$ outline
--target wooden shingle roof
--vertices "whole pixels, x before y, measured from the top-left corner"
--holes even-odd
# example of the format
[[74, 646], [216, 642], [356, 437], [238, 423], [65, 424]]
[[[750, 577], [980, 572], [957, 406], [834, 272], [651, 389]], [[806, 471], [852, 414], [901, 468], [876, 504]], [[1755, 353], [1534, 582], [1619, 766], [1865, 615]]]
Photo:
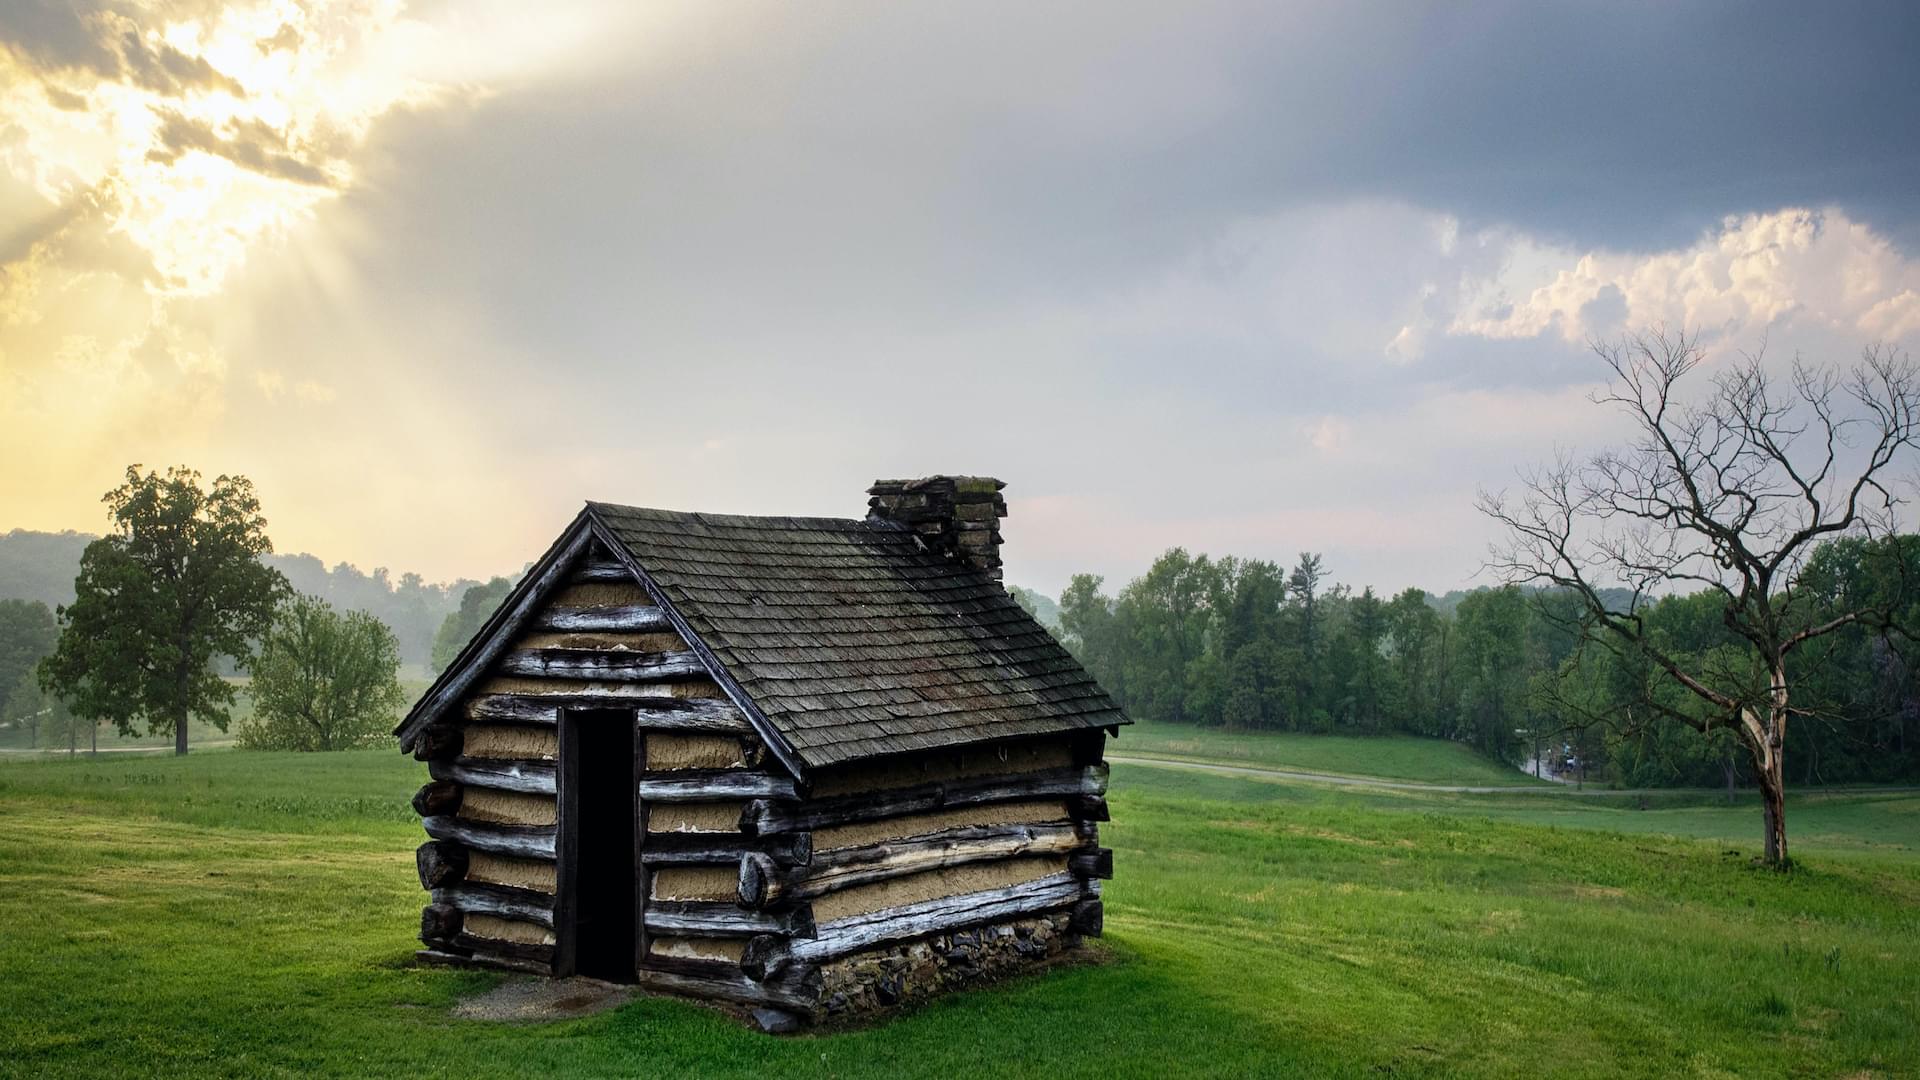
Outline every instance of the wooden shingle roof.
[[586, 512], [621, 545], [808, 769], [885, 755], [1127, 723], [1119, 709], [1074, 659], [988, 574], [927, 550], [912, 531], [889, 521], [699, 514], [590, 503]]

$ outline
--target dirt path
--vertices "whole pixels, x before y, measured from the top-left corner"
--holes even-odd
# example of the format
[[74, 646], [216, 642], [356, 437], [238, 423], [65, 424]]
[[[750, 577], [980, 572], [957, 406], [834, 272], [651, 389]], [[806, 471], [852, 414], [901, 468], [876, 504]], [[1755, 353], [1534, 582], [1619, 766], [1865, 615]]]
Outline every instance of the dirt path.
[[1492, 794], [1515, 792], [1561, 793], [1570, 789], [1557, 787], [1446, 785], [1368, 777], [1252, 766], [1244, 766], [1154, 757], [1108, 754], [1107, 761], [1163, 768], [1185, 769], [1224, 775], [1246, 776], [1285, 781], [1322, 783], [1345, 786], [1445, 793]]
[[[111, 746], [98, 748], [97, 753], [125, 753], [158, 752], [172, 753], [175, 748], [171, 742], [163, 745], [143, 746]], [[70, 756], [66, 747], [43, 748], [0, 748], [0, 754]], [[192, 743], [190, 750], [229, 748], [237, 745], [237, 740], [219, 740]], [[71, 756], [88, 756], [97, 751], [79, 750]]]
[[[1499, 786], [1487, 785], [1447, 785], [1358, 776], [1132, 755], [1107, 754], [1106, 761], [1160, 768], [1179, 769], [1284, 782], [1305, 782], [1354, 787], [1438, 793], [1616, 797], [1662, 795], [1705, 792], [1719, 795], [1723, 789], [1662, 788], [1658, 789], [1615, 789], [1592, 787], [1580, 789], [1564, 784]], [[1799, 793], [1818, 792], [1824, 794], [1872, 794], [1913, 792], [1920, 787], [1801, 788]], [[1742, 795], [1752, 794], [1748, 789], [1742, 789]]]

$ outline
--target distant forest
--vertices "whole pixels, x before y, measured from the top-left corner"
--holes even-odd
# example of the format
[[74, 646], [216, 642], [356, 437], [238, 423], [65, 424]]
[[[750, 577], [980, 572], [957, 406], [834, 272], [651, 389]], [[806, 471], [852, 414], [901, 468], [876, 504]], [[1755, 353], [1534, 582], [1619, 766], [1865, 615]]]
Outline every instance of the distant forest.
[[[1305, 554], [1291, 569], [1258, 559], [1208, 557], [1173, 548], [1114, 595], [1099, 576], [1077, 575], [1057, 601], [1057, 634], [1136, 720], [1238, 729], [1360, 734], [1402, 732], [1464, 742], [1516, 764], [1538, 755], [1552, 768], [1566, 766], [1590, 779], [1639, 786], [1735, 784], [1749, 780], [1748, 756], [1725, 731], [1706, 736], [1671, 723], [1647, 723], [1660, 706], [1687, 708], [1658, 674], [1598, 649], [1579, 649], [1578, 606], [1567, 594], [1511, 587], [1482, 588], [1437, 598], [1415, 587], [1387, 596], [1335, 584], [1319, 556]], [[1838, 636], [1798, 681], [1811, 707], [1789, 730], [1787, 757], [1796, 783], [1828, 783], [1920, 777], [1920, 673], [1906, 639], [1854, 626]], [[1697, 593], [1662, 598], [1645, 610], [1648, 624], [1670, 650], [1698, 658], [1738, 654], [1712, 595]], [[1836, 541], [1821, 548], [1809, 565], [1816, 599], [1878, 588], [1857, 541]], [[1629, 593], [1607, 596], [1610, 607], [1625, 608]], [[1905, 625], [1920, 626], [1920, 604], [1914, 604]], [[1040, 599], [1018, 591], [1022, 603], [1035, 611]], [[1910, 555], [1911, 573], [1920, 581], [1920, 556]]]
[[[446, 583], [428, 583], [417, 573], [402, 573], [396, 580], [385, 567], [366, 572], [343, 561], [330, 568], [313, 554], [275, 554], [266, 557], [266, 562], [283, 573], [297, 592], [322, 598], [341, 611], [363, 610], [384, 622], [397, 637], [402, 664], [430, 667], [436, 635], [449, 616], [457, 612], [468, 588], [482, 583], [464, 579]], [[0, 599], [38, 600], [52, 608], [73, 602], [75, 578], [83, 550], [96, 536], [70, 531], [56, 533], [16, 530], [0, 535]]]
[[[1577, 651], [1576, 604], [1551, 592], [1489, 587], [1435, 596], [1415, 587], [1386, 596], [1337, 584], [1318, 555], [1304, 555], [1290, 569], [1260, 559], [1212, 558], [1173, 548], [1117, 593], [1108, 594], [1100, 577], [1078, 574], [1058, 599], [1009, 585], [1018, 601], [1057, 634], [1136, 719], [1231, 729], [1342, 733], [1409, 733], [1465, 742], [1498, 759], [1519, 763], [1534, 757], [1592, 780], [1643, 786], [1744, 784], [1750, 766], [1731, 738], [1665, 725], [1634, 724], [1662, 690], [1654, 674]], [[1789, 733], [1788, 755], [1800, 784], [1920, 778], [1920, 665], [1908, 663], [1909, 644], [1859, 628], [1837, 636], [1818, 673], [1801, 680], [1819, 702]], [[394, 630], [402, 663], [438, 671], [506, 594], [508, 579], [430, 584], [417, 574], [326, 563], [305, 553], [266, 556], [300, 593], [322, 597], [341, 611], [366, 611]], [[68, 604], [87, 533], [14, 531], [0, 535], [0, 598]], [[1648, 621], [1680, 650], [1705, 655], [1730, 644], [1710, 596], [1665, 597], [1648, 609]], [[1823, 547], [1815, 569], [1838, 578], [1866, 572], [1845, 541]], [[1564, 706], [1570, 699], [1585, 703], [1576, 716]], [[1918, 604], [1907, 625], [1920, 626]]]

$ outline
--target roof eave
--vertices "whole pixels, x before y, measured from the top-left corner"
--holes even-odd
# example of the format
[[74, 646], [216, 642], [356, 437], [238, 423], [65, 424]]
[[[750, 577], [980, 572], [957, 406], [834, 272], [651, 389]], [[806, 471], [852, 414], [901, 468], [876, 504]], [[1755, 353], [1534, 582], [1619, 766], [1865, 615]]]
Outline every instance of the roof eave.
[[807, 765], [795, 748], [767, 717], [653, 578], [628, 547], [598, 515], [592, 503], [581, 513], [591, 532], [634, 577], [699, 659], [713, 680], [747, 719], [781, 765], [798, 781], [805, 781]]
[[422, 695], [393, 733], [399, 736], [402, 752], [412, 752], [420, 732], [437, 720], [462, 697], [511, 642], [514, 632], [532, 615], [551, 592], [564, 583], [564, 572], [585, 550], [593, 535], [587, 524], [589, 515], [584, 508], [542, 557], [538, 560], [477, 632]]

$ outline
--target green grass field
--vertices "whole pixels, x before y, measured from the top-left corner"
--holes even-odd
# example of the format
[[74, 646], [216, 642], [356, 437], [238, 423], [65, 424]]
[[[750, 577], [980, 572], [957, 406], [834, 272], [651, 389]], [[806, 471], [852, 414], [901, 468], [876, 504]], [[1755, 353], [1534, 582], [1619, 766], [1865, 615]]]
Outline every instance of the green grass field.
[[411, 965], [420, 895], [410, 863], [420, 833], [405, 802], [424, 770], [394, 752], [302, 756], [217, 752], [177, 759], [136, 755], [0, 763], [0, 1074], [93, 1076], [648, 1075], [1165, 1077], [1170, 1075], [1883, 1076], [1920, 1074], [1920, 795], [1795, 800], [1798, 870], [1786, 876], [1753, 869], [1756, 811], [1673, 797], [1645, 810], [1595, 798], [1360, 791], [1117, 764], [1106, 842], [1115, 848], [1118, 876], [1107, 891], [1109, 961], [952, 997], [869, 1030], [781, 1039], [758, 1035], [699, 1005], [649, 998], [596, 1017], [530, 1027], [454, 1020], [447, 1007], [499, 978]]
[[1461, 743], [1406, 735], [1353, 736], [1266, 732], [1224, 731], [1187, 725], [1138, 723], [1121, 728], [1121, 737], [1110, 745], [1113, 755], [1170, 758], [1447, 785], [1527, 787], [1548, 784], [1483, 756]]

